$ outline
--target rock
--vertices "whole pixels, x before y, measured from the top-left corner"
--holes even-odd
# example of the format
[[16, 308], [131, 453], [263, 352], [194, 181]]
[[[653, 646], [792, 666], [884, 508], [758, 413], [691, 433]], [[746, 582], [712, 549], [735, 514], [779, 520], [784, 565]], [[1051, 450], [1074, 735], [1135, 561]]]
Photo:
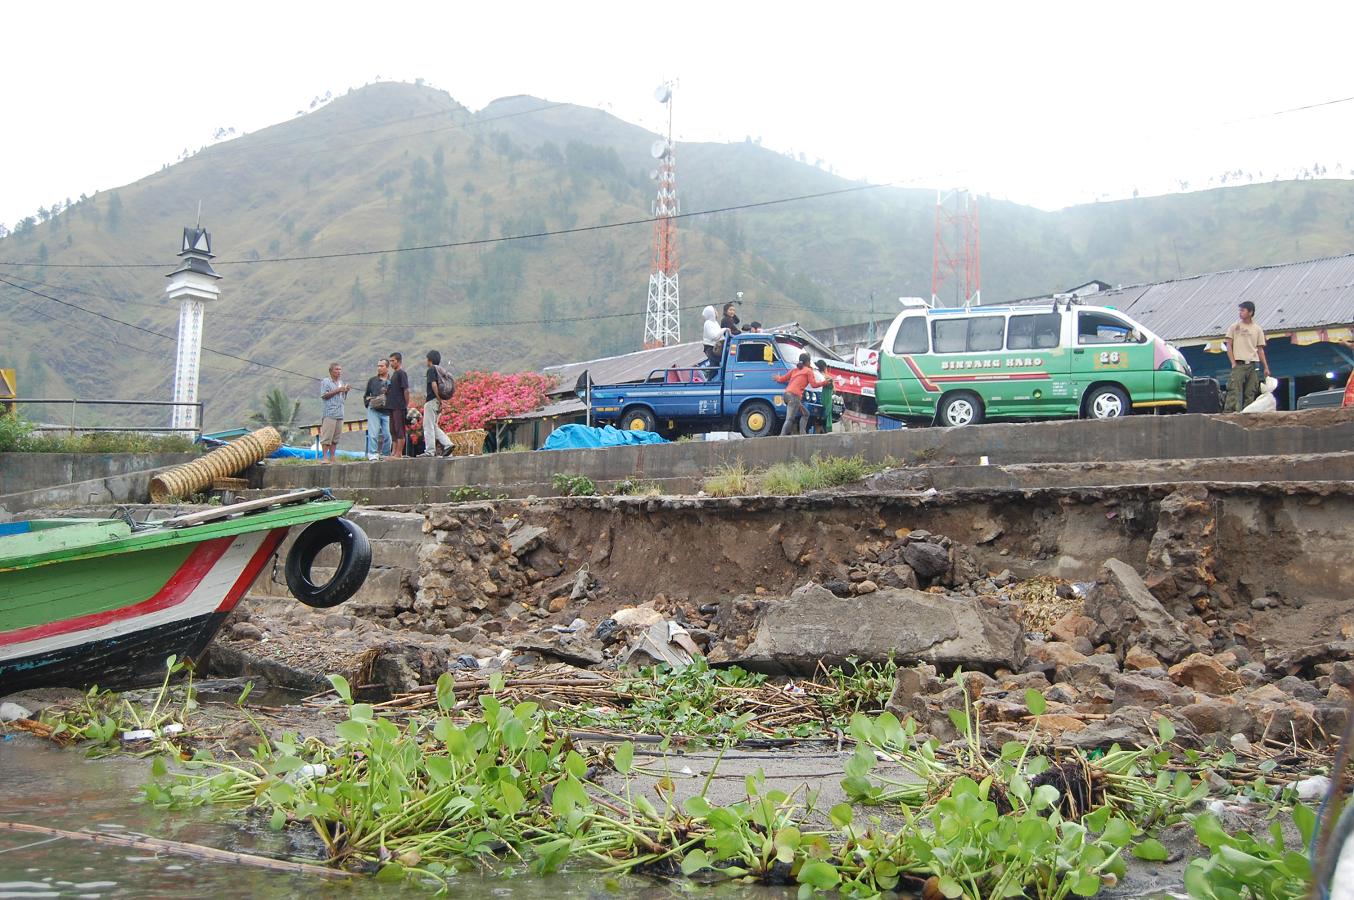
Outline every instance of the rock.
[[524, 525], [515, 529], [508, 539], [509, 552], [514, 556], [519, 556], [536, 547], [547, 532], [547, 528], [531, 525]]
[[1194, 703], [1186, 705], [1179, 710], [1179, 715], [1190, 723], [1198, 734], [1220, 734], [1233, 735], [1237, 733], [1254, 734], [1255, 723], [1253, 717], [1243, 708], [1229, 700], [1206, 698]]
[[264, 635], [263, 630], [254, 624], [247, 622], [236, 622], [231, 629], [231, 637], [233, 640], [256, 641], [261, 640]]
[[1043, 663], [1052, 664], [1057, 669], [1085, 662], [1087, 658], [1085, 654], [1078, 651], [1069, 644], [1063, 642], [1053, 641], [1049, 642], [1027, 644], [1026, 649], [1029, 659]]
[[[854, 598], [838, 598], [821, 585], [807, 584], [783, 599], [761, 601], [748, 631], [746, 649], [739, 649], [742, 637], [725, 631], [723, 642], [711, 652], [711, 662], [734, 663], [759, 671], [812, 673], [820, 663], [841, 664], [849, 657], [878, 662], [889, 660], [927, 662], [947, 669], [957, 666], [991, 671], [1000, 668], [1017, 670], [1024, 661], [1023, 637], [1017, 625], [1000, 611], [988, 609], [975, 599], [909, 590], [886, 589]], [[721, 618], [733, 619], [732, 610], [727, 617], [722, 606]]]
[[1123, 652], [1135, 644], [1167, 662], [1179, 660], [1193, 649], [1194, 643], [1180, 624], [1152, 594], [1135, 569], [1114, 558], [1106, 561], [1097, 581], [1086, 595], [1083, 612], [1100, 626], [1089, 636], [1095, 644], [1107, 641]]
[[664, 615], [652, 607], [626, 607], [616, 611], [612, 617], [616, 624], [623, 627], [637, 627], [648, 628], [657, 623], [665, 620]]
[[1139, 645], [1133, 644], [1124, 655], [1123, 664], [1124, 670], [1164, 669], [1164, 664], [1154, 655]]
[[1069, 612], [1063, 616], [1049, 628], [1049, 635], [1056, 640], [1069, 642], [1081, 637], [1088, 637], [1096, 627], [1095, 621], [1086, 616], [1076, 612]]
[[1056, 681], [1069, 683], [1081, 688], [1088, 688], [1098, 685], [1108, 685], [1109, 681], [1118, 673], [1118, 660], [1110, 654], [1095, 654], [1085, 657], [1083, 661], [1059, 668], [1056, 675]]
[[903, 554], [906, 562], [920, 578], [933, 579], [946, 574], [951, 569], [950, 553], [938, 544], [927, 541], [919, 541], [914, 538], [918, 532], [913, 532], [913, 538], [905, 548]]
[[840, 597], [847, 597], [851, 595], [851, 586], [849, 582], [841, 579], [835, 579], [824, 582], [823, 587], [834, 595]]
[[[1114, 744], [1127, 748], [1138, 748], [1150, 746], [1157, 740], [1154, 731], [1157, 716], [1151, 710], [1138, 706], [1126, 706], [1110, 713], [1105, 719], [1091, 722], [1083, 729], [1067, 736], [1067, 743], [1081, 749], [1106, 748]], [[1190, 742], [1196, 742], [1198, 737], [1192, 734], [1192, 729], [1186, 730], [1177, 725], [1177, 738], [1184, 738]]]
[[549, 601], [547, 608], [549, 613], [557, 613], [563, 611], [568, 605], [568, 598], [563, 595], [559, 595]]
[[1274, 686], [1300, 700], [1309, 701], [1315, 701], [1322, 698], [1322, 692], [1311, 682], [1290, 675], [1280, 679]]
[[542, 655], [556, 658], [571, 664], [583, 667], [599, 665], [605, 660], [599, 647], [595, 646], [586, 635], [571, 634], [560, 634], [529, 635], [517, 640], [514, 646], [517, 651], [533, 651]]
[[908, 565], [900, 563], [889, 567], [880, 576], [879, 583], [882, 587], [904, 589], [914, 589], [920, 587], [915, 571]]
[[878, 589], [878, 585], [873, 580], [865, 579], [856, 584], [854, 590], [857, 595], [862, 595], [875, 593]]
[[1172, 682], [1150, 678], [1134, 673], [1124, 673], [1114, 680], [1114, 698], [1111, 705], [1116, 709], [1126, 706], [1140, 706], [1150, 708], [1161, 706], [1185, 706], [1192, 702], [1193, 696], [1189, 690], [1178, 686]]
[[1214, 695], [1227, 695], [1239, 690], [1241, 686], [1241, 679], [1213, 657], [1202, 653], [1195, 653], [1168, 669], [1169, 677], [1178, 684]]

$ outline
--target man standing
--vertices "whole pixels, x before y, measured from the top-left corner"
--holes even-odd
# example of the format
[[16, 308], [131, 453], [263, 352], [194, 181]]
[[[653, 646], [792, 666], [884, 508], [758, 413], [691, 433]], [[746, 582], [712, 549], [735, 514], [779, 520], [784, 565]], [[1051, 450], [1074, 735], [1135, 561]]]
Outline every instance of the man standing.
[[387, 404], [389, 383], [388, 359], [383, 358], [378, 361], [376, 375], [369, 379], [365, 388], [363, 399], [367, 412], [367, 454], [369, 462], [378, 460], [383, 456], [390, 455], [392, 443], [389, 408]]
[[819, 378], [810, 365], [811, 359], [809, 352], [801, 352], [796, 367], [778, 376], [774, 376], [774, 380], [787, 386], [784, 396], [787, 412], [787, 416], [781, 432], [781, 436], [803, 433], [808, 427], [808, 415], [803, 403], [803, 394], [807, 386], [820, 387], [827, 378]]
[[1270, 377], [1270, 370], [1265, 351], [1266, 340], [1263, 330], [1253, 322], [1256, 307], [1252, 301], [1243, 301], [1238, 306], [1239, 321], [1232, 324], [1226, 332], [1226, 342], [1227, 354], [1232, 367], [1228, 383], [1224, 412], [1239, 412], [1256, 399], [1261, 391], [1261, 376], [1259, 367], [1263, 366], [1264, 378]]
[[427, 370], [426, 387], [426, 398], [423, 410], [423, 419], [424, 451], [420, 455], [426, 457], [437, 455], [437, 449], [440, 445], [450, 451], [452, 443], [449, 437], [438, 425], [438, 418], [443, 400], [451, 400], [450, 396], [442, 396], [439, 387], [439, 376], [447, 374], [440, 367], [441, 356], [438, 350], [429, 350], [426, 355]]
[[343, 426], [344, 400], [351, 386], [342, 382], [341, 376], [342, 372], [340, 364], [336, 362], [330, 364], [328, 377], [321, 380], [320, 395], [323, 405], [322, 419], [320, 429], [321, 461], [335, 462], [336, 446]]
[[402, 365], [402, 353], [392, 351], [389, 355], [390, 380], [387, 390], [387, 405], [389, 409], [389, 420], [392, 442], [391, 458], [403, 458], [406, 441], [406, 416], [410, 403], [411, 395], [408, 376]]

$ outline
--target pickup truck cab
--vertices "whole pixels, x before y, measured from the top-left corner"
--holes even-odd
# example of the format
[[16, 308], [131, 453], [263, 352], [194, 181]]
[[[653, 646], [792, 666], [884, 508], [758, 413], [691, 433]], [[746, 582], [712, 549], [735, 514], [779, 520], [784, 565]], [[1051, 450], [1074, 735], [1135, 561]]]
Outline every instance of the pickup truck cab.
[[[747, 438], [778, 434], [787, 412], [783, 398], [784, 386], [773, 379], [793, 367], [806, 346], [790, 334], [746, 333], [726, 338], [720, 366], [698, 365], [653, 370], [643, 383], [591, 386], [591, 418], [600, 424], [612, 424], [621, 429], [652, 431], [671, 436], [718, 431], [737, 431]], [[812, 417], [821, 417], [822, 411], [816, 392], [806, 392], [806, 404]]]

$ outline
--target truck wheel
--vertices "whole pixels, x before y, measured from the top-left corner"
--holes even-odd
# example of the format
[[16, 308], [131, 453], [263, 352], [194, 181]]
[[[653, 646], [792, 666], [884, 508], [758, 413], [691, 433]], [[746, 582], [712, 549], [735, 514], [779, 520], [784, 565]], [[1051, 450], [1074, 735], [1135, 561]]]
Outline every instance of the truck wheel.
[[940, 425], [948, 427], [957, 427], [980, 424], [984, 417], [984, 408], [981, 400], [977, 395], [970, 392], [963, 391], [947, 395], [942, 401], [937, 412], [937, 420]]
[[746, 438], [766, 436], [773, 433], [776, 423], [776, 419], [772, 406], [762, 401], [755, 401], [747, 404], [741, 409], [738, 418], [738, 425], [740, 433]]
[[1128, 395], [1119, 387], [1112, 385], [1103, 385], [1096, 388], [1087, 395], [1084, 404], [1086, 418], [1101, 420], [1122, 417], [1128, 415], [1132, 409]]
[[621, 415], [621, 426], [623, 430], [657, 432], [657, 423], [652, 411], [642, 407], [628, 409]]

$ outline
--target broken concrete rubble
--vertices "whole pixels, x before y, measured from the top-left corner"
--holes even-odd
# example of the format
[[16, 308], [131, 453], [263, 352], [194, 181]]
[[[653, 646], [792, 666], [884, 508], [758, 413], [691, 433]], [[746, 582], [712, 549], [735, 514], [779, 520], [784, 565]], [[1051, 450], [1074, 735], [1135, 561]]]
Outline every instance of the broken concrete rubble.
[[[886, 589], [855, 597], [840, 598], [819, 584], [808, 583], [782, 599], [742, 598], [726, 600], [717, 619], [724, 639], [710, 651], [711, 663], [732, 663], [757, 671], [785, 673], [812, 673], [821, 664], [841, 664], [849, 657], [870, 661], [923, 661], [950, 668], [957, 666], [982, 669], [1019, 668], [1024, 658], [1022, 634], [1011, 618], [970, 598], [910, 590]], [[750, 618], [746, 632], [740, 634], [730, 629], [742, 618]]]
[[1134, 646], [1168, 663], [1179, 660], [1195, 648], [1190, 636], [1153, 595], [1140, 575], [1130, 566], [1115, 558], [1107, 559], [1095, 584], [1087, 594], [1084, 605], [1085, 615], [1097, 625], [1087, 635], [1093, 643], [1109, 642], [1125, 651]]

